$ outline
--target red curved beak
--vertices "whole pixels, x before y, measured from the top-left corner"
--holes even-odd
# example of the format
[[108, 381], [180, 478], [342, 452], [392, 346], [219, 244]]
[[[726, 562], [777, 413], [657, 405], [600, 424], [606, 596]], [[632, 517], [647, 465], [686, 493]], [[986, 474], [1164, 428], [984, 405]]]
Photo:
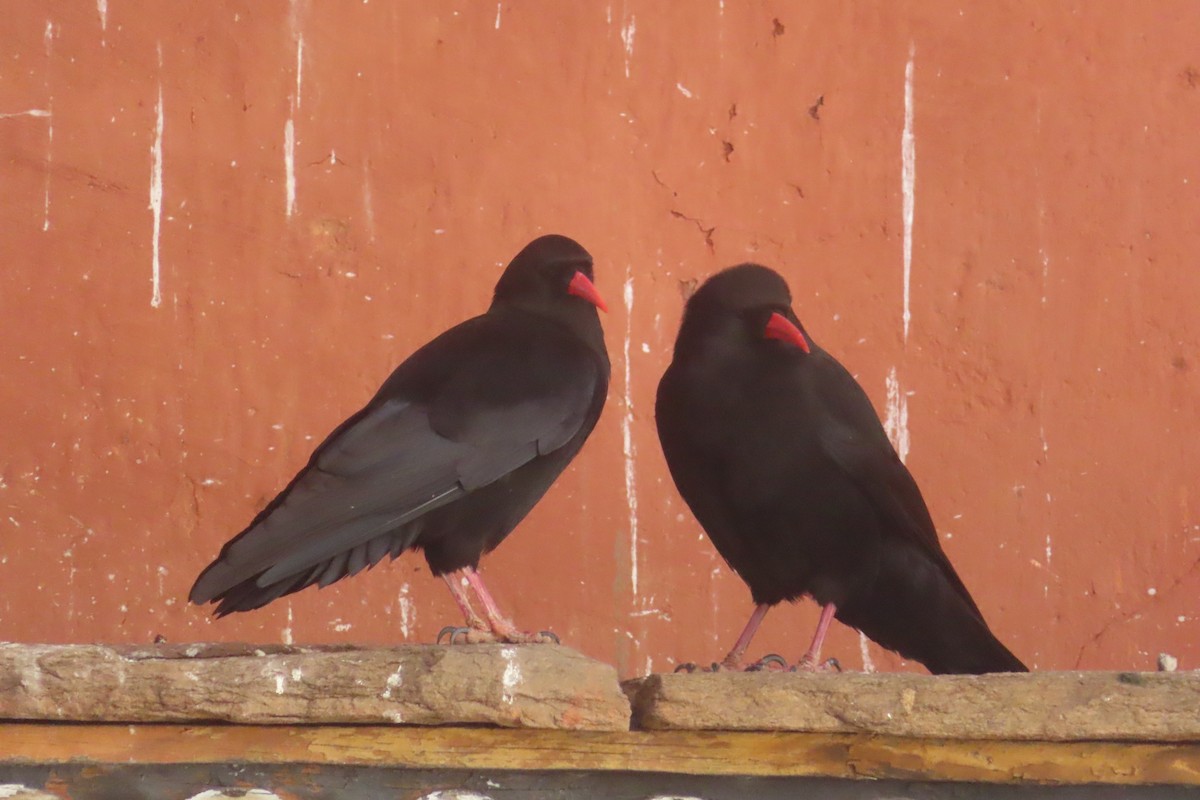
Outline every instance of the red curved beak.
[[801, 331], [790, 321], [777, 312], [772, 314], [764, 330], [764, 339], [775, 339], [793, 344], [799, 348], [805, 353], [810, 353], [809, 345]]
[[607, 313], [607, 307], [605, 302], [598, 292], [593, 283], [582, 272], [577, 271], [572, 278], [568, 286], [568, 293], [583, 298], [601, 310]]

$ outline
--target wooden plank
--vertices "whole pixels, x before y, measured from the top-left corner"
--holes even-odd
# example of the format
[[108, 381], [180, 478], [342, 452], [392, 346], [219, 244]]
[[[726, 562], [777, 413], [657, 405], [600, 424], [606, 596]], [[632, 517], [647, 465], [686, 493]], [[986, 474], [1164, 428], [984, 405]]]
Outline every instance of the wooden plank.
[[855, 734], [822, 734], [779, 732], [572, 732], [551, 730], [384, 726], [278, 726], [92, 725], [28, 723], [0, 725], [0, 764], [202, 764], [207, 763], [349, 765], [435, 769], [555, 771], [567, 770], [629, 771], [698, 775], [787, 776], [1008, 783], [1149, 785], [1156, 784], [1200, 785], [1200, 743], [1169, 743], [955, 741]]
[[865, 674], [743, 673], [719, 672], [651, 676], [625, 685], [633, 697], [635, 728], [659, 730], [771, 730], [828, 733], [876, 733], [899, 737], [1044, 741], [1200, 741], [1200, 673], [1051, 672], [973, 676], [938, 676], [907, 674]]
[[630, 706], [618, 683], [615, 669], [564, 647], [552, 645], [506, 646], [501, 645], [405, 646], [372, 649], [271, 647], [244, 645], [170, 645], [124, 649], [98, 645], [0, 645], [0, 719], [117, 722], [227, 721], [253, 724], [390, 723], [423, 725], [468, 724], [584, 730], [628, 730]]
[[1009, 785], [795, 777], [701, 776], [660, 773], [599, 771], [517, 771], [436, 769], [432, 770], [367, 766], [347, 767], [305, 765], [166, 765], [0, 767], [0, 797], [5, 797], [6, 783], [46, 788], [48, 800], [269, 800], [274, 794], [283, 800], [377, 800], [394, 797], [409, 800], [612, 800], [792, 800], [803, 797], [824, 800], [896, 800], [903, 797], [924, 800], [992, 800], [1036, 797], [1040, 800], [1195, 800], [1195, 787], [1108, 785], [1022, 787]]

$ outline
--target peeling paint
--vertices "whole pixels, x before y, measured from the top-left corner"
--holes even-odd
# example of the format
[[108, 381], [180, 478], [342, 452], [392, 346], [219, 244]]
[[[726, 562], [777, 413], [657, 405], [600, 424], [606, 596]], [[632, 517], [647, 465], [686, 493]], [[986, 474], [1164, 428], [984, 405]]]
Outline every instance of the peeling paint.
[[293, 645], [293, 610], [290, 601], [286, 601], [286, 613], [287, 623], [281, 633], [281, 638], [284, 645]]
[[393, 674], [389, 675], [385, 683], [385, 687], [379, 696], [385, 699], [391, 699], [393, 690], [399, 689], [403, 684], [403, 665], [399, 664]]
[[410, 587], [408, 583], [404, 583], [400, 589], [398, 597], [398, 604], [400, 616], [400, 628], [402, 635], [407, 642], [410, 638], [416, 623], [416, 609], [410, 597]]
[[516, 657], [516, 650], [511, 647], [506, 647], [501, 650], [501, 655], [505, 660], [506, 666], [502, 676], [502, 701], [510, 705], [514, 702], [516, 689], [522, 681], [522, 676], [519, 664]]
[[870, 655], [869, 644], [869, 638], [864, 634], [858, 631], [859, 645], [862, 664], [862, 669], [864, 673], [872, 673], [876, 671], [875, 665], [874, 665]]

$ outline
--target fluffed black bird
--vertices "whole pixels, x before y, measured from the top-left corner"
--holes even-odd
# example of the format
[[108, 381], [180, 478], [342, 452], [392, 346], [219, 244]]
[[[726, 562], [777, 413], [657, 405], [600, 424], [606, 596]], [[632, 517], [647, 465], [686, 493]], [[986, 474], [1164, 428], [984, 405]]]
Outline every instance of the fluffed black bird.
[[745, 263], [711, 277], [688, 301], [671, 362], [659, 385], [656, 406], [657, 428], [669, 468], [680, 493], [722, 556], [749, 587], [757, 608], [723, 665], [736, 670], [758, 625], [771, 606], [808, 595], [823, 607], [818, 630], [799, 667], [815, 670], [826, 630], [833, 617], [937, 674], [1026, 671], [1026, 667], [995, 637], [944, 552], [919, 489], [890, 443], [865, 392], [841, 364], [812, 341], [794, 314], [787, 284], [777, 273], [763, 266]]
[[[495, 548], [527, 514], [580, 449], [596, 423], [605, 401], [610, 367], [597, 310], [606, 308], [594, 285], [592, 258], [582, 246], [567, 237], [547, 234], [526, 245], [500, 276], [488, 312], [455, 326], [420, 348], [398, 367], [364, 408], [337, 427], [313, 453], [308, 464], [199, 575], [188, 598], [196, 605], [217, 601], [216, 616], [254, 609], [312, 585], [323, 587], [411, 549], [422, 550], [433, 574], [444, 578], [468, 623], [468, 641], [543, 641], [544, 636], [522, 633], [500, 613], [476, 570], [481, 556]], [[473, 611], [463, 580], [481, 601], [486, 622]]]

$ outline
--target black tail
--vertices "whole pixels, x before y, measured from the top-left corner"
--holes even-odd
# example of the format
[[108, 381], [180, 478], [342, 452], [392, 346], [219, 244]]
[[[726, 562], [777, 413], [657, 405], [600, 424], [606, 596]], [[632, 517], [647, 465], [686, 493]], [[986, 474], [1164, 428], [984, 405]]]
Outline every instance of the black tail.
[[836, 619], [856, 628], [880, 645], [921, 663], [933, 674], [978, 674], [998, 672], [1027, 672], [1028, 668], [994, 636], [983, 619], [937, 566], [913, 548], [898, 546], [883, 549], [879, 575], [871, 591], [838, 608]]

